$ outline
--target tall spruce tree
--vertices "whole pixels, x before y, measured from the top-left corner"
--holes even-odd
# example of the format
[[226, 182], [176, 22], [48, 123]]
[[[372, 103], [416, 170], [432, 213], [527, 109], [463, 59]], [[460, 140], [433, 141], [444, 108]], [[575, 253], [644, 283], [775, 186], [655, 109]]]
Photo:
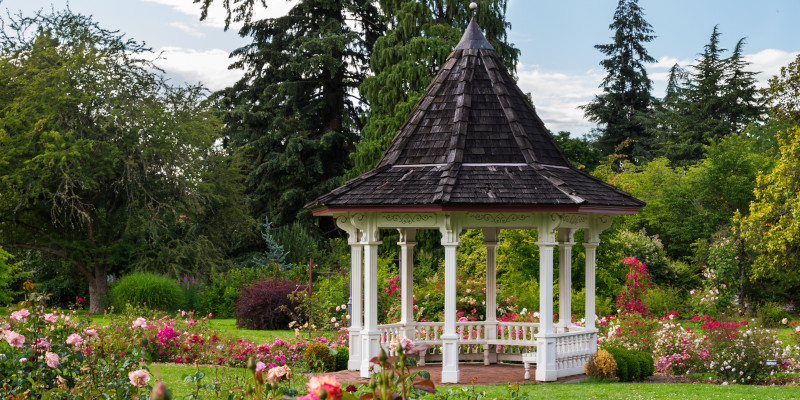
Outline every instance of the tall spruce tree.
[[243, 154], [251, 166], [246, 182], [252, 215], [262, 218], [266, 215], [278, 227], [299, 220], [312, 224], [311, 216], [302, 208], [306, 203], [339, 185], [341, 177], [350, 165], [348, 154], [352, 152], [360, 128], [361, 100], [356, 97], [358, 84], [366, 77], [367, 61], [374, 41], [382, 31], [377, 8], [373, 3], [356, 0], [301, 0], [284, 17], [252, 21], [245, 11], [234, 9], [234, 18], [246, 21], [239, 35], [252, 37], [253, 42], [233, 52], [232, 57], [237, 58], [232, 67], [244, 69], [244, 77], [233, 86], [222, 91], [224, 111], [223, 118], [227, 128], [227, 147]]
[[600, 85], [604, 90], [592, 102], [582, 107], [588, 119], [599, 124], [597, 145], [607, 154], [612, 153], [618, 145], [629, 138], [633, 145], [626, 147], [621, 150], [635, 159], [647, 159], [651, 157], [650, 149], [651, 143], [649, 127], [652, 123], [654, 99], [651, 94], [652, 84], [647, 75], [644, 64], [656, 60], [648, 54], [644, 44], [654, 39], [652, 26], [644, 19], [644, 11], [638, 4], [638, 0], [620, 0], [609, 28], [614, 32], [613, 43], [594, 46], [608, 57], [600, 63], [608, 73]]
[[[362, 94], [369, 104], [361, 139], [352, 157], [354, 164], [347, 176], [352, 178], [371, 169], [378, 161], [438, 70], [460, 39], [473, 14], [465, 0], [447, 0], [430, 2], [417, 0], [381, 0], [380, 5], [388, 22], [389, 31], [376, 42], [370, 63], [374, 75], [367, 78], [360, 87]], [[482, 0], [474, 14], [485, 35], [510, 71], [514, 71], [520, 51], [508, 43], [506, 31], [511, 25], [504, 19], [508, 0]]]
[[715, 26], [712, 32], [709, 42], [695, 64], [691, 66], [682, 84], [678, 85], [678, 78], [671, 78], [664, 107], [659, 114], [657, 127], [659, 139], [658, 152], [679, 165], [688, 165], [702, 158], [705, 153], [706, 146], [734, 132], [738, 132], [751, 122], [757, 120], [764, 111], [763, 103], [755, 86], [755, 72], [745, 70], [751, 64], [743, 59], [743, 51], [744, 39], [740, 39], [730, 57], [724, 58], [725, 49], [720, 47], [720, 30]]

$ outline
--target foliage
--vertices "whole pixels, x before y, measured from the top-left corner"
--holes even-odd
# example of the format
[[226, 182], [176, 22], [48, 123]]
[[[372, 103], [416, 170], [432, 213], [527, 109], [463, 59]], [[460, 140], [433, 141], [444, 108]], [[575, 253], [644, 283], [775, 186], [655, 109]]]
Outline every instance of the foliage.
[[199, 309], [204, 313], [212, 313], [219, 318], [229, 318], [234, 316], [235, 305], [236, 301], [239, 297], [240, 289], [244, 286], [249, 285], [267, 276], [268, 271], [264, 268], [252, 267], [239, 267], [224, 272], [220, 272], [213, 274], [200, 290], [199, 296]]
[[602, 94], [596, 96], [591, 103], [581, 107], [588, 119], [601, 125], [596, 145], [606, 154], [611, 153], [618, 145], [626, 140], [630, 140], [634, 144], [626, 150], [635, 160], [645, 160], [651, 158], [650, 149], [651, 144], [649, 128], [652, 123], [652, 110], [654, 99], [651, 94], [652, 84], [643, 64], [655, 62], [654, 58], [649, 55], [644, 45], [655, 38], [652, 27], [644, 18], [644, 12], [636, 0], [620, 0], [614, 13], [613, 22], [608, 26], [614, 33], [611, 44], [594, 45], [606, 58], [600, 63], [607, 72], [600, 86], [603, 90]]
[[[370, 55], [370, 68], [372, 75], [366, 77], [359, 88], [369, 106], [361, 133], [362, 137], [351, 157], [354, 165], [346, 176], [352, 178], [371, 169], [377, 162], [403, 124], [433, 78], [460, 39], [473, 13], [466, 2], [455, 0], [428, 2], [416, 0], [381, 0], [377, 2], [385, 16], [388, 29], [383, 36], [378, 37]], [[474, 17], [510, 72], [515, 70], [519, 52], [507, 39], [507, 29], [511, 26], [505, 19], [508, 0], [486, 0], [481, 2]]]
[[745, 43], [743, 38], [738, 41], [731, 55], [727, 58], [722, 57], [724, 49], [720, 47], [720, 32], [715, 25], [709, 41], [700, 57], [686, 75], [686, 79], [680, 82], [677, 77], [677, 68], [673, 68], [670, 81], [669, 93], [657, 117], [660, 140], [658, 152], [678, 165], [688, 165], [701, 159], [705, 152], [705, 147], [732, 133], [741, 132], [749, 123], [759, 120], [764, 111], [763, 102], [755, 86], [755, 77], [757, 73], [746, 70], [750, 63], [744, 60], [743, 47]]
[[800, 55], [798, 55], [793, 62], [786, 66], [781, 67], [780, 74], [770, 78], [768, 87], [765, 90], [765, 101], [769, 108], [770, 118], [787, 121], [800, 122]]
[[25, 271], [22, 267], [22, 262], [12, 263], [8, 262], [14, 257], [0, 246], [0, 305], [7, 304], [15, 300], [23, 292], [13, 289], [32, 275], [32, 271]]
[[349, 355], [349, 351], [348, 347], [340, 346], [336, 348], [335, 363], [335, 370], [338, 371], [346, 370], [348, 367]]
[[235, 304], [237, 326], [252, 329], [260, 329], [267, 330], [288, 328], [292, 318], [288, 310], [294, 309], [296, 305], [289, 296], [299, 291], [305, 290], [305, 287], [295, 282], [279, 278], [265, 278], [250, 285], [240, 289], [240, 294]]
[[304, 354], [304, 360], [314, 372], [325, 372], [336, 371], [337, 359], [330, 348], [324, 344], [316, 342], [318, 343], [313, 343], [306, 347]]
[[[2, 22], [11, 32], [0, 37], [0, 137], [0, 190], [4, 195], [0, 208], [0, 240], [6, 249], [30, 249], [64, 260], [89, 281], [90, 309], [95, 312], [101, 311], [107, 292], [107, 274], [118, 274], [139, 257], [150, 257], [146, 246], [159, 242], [156, 238], [180, 225], [181, 215], [191, 216], [206, 211], [208, 193], [202, 188], [210, 160], [221, 156], [212, 150], [219, 126], [201, 87], [176, 87], [169, 85], [153, 64], [150, 50], [142, 44], [100, 27], [91, 18], [66, 11], [48, 14], [38, 13], [32, 17], [9, 17]], [[198, 235], [186, 240], [200, 239], [212, 250], [215, 244]], [[208, 269], [218, 257], [204, 260]]]
[[[689, 293], [693, 295], [694, 306], [697, 312], [703, 314], [715, 314], [727, 311], [732, 308], [739, 295], [739, 289], [743, 275], [739, 260], [739, 253], [737, 244], [729, 238], [722, 238], [710, 246], [708, 266], [703, 272], [703, 286], [697, 294], [694, 289]], [[743, 299], [737, 299], [741, 305]]]
[[766, 278], [774, 285], [772, 289], [788, 298], [796, 298], [797, 289], [800, 285], [800, 264], [797, 255], [800, 248], [800, 204], [796, 200], [800, 191], [800, 177], [796, 172], [800, 167], [800, 128], [794, 128], [778, 134], [778, 140], [780, 147], [780, 155], [773, 170], [759, 174], [755, 191], [755, 198], [749, 205], [750, 214], [745, 216], [737, 213], [736, 220], [738, 229], [750, 248], [755, 252], [751, 279]]
[[573, 167], [583, 170], [590, 171], [594, 170], [600, 163], [604, 155], [595, 142], [585, 137], [571, 137], [570, 132], [564, 131], [560, 131], [552, 135], [555, 142], [562, 151]]
[[654, 317], [662, 317], [667, 315], [671, 311], [676, 311], [681, 314], [690, 314], [693, 309], [687, 297], [688, 293], [683, 288], [661, 285], [654, 285], [642, 296], [642, 302], [648, 306], [648, 309]]
[[594, 353], [593, 353], [589, 360], [584, 367], [585, 372], [587, 376], [600, 378], [603, 379], [611, 379], [615, 378], [618, 367], [614, 357], [606, 350], [601, 349]]
[[786, 321], [789, 315], [779, 304], [772, 302], [767, 302], [759, 306], [758, 310], [758, 314], [762, 323], [767, 327], [773, 328], [781, 326], [782, 321]]
[[111, 299], [116, 308], [120, 309], [124, 308], [125, 304], [144, 305], [153, 309], [165, 311], [174, 311], [184, 306], [186, 300], [183, 292], [173, 279], [163, 275], [145, 272], [135, 272], [124, 277], [111, 289], [110, 294]]

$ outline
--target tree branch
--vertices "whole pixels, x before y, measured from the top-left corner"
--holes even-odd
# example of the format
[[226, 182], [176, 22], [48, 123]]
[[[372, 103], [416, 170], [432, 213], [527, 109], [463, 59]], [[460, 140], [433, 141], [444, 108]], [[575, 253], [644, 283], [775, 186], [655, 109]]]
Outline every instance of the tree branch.
[[33, 245], [25, 244], [19, 243], [21, 244], [17, 244], [11, 243], [13, 244], [5, 244], [2, 246], [9, 248], [20, 248], [40, 251], [61, 257], [66, 257], [66, 252], [63, 250], [58, 250], [50, 247], [44, 246]]

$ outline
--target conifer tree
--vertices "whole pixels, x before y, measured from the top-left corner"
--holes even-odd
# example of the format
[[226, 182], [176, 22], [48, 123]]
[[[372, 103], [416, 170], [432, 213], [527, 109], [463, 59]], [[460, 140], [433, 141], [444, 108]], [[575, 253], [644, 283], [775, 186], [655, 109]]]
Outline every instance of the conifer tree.
[[715, 25], [709, 41], [696, 64], [691, 66], [685, 80], [678, 86], [678, 78], [671, 77], [667, 95], [664, 100], [665, 106], [660, 114], [657, 128], [659, 137], [658, 152], [679, 165], [690, 164], [702, 158], [705, 153], [706, 146], [732, 133], [740, 131], [749, 123], [758, 119], [764, 111], [763, 103], [755, 86], [755, 72], [745, 70], [751, 64], [743, 59], [743, 51], [744, 39], [740, 39], [730, 57], [724, 58], [725, 49], [720, 47], [720, 32]]
[[[348, 172], [348, 179], [370, 170], [378, 161], [438, 70], [460, 39], [473, 14], [465, 0], [450, 0], [430, 2], [415, 0], [381, 0], [380, 5], [388, 22], [388, 32], [376, 42], [370, 63], [373, 76], [368, 77], [360, 87], [361, 92], [369, 104], [361, 139], [353, 156], [354, 167]], [[483, 30], [486, 37], [510, 71], [514, 71], [520, 51], [507, 42], [506, 30], [511, 26], [505, 19], [507, 0], [482, 0], [474, 13], [476, 20]]]
[[613, 43], [594, 46], [608, 57], [600, 63], [608, 73], [600, 86], [604, 90], [592, 102], [582, 107], [588, 119], [600, 125], [597, 144], [607, 154], [612, 153], [616, 147], [627, 139], [632, 140], [632, 145], [623, 149], [626, 154], [636, 159], [649, 159], [651, 142], [648, 128], [652, 122], [654, 99], [651, 94], [652, 84], [643, 65], [656, 60], [648, 54], [644, 45], [654, 39], [652, 26], [644, 19], [644, 11], [638, 4], [638, 0], [620, 0], [609, 28], [614, 32]]
[[244, 77], [234, 85], [221, 93], [228, 139], [226, 145], [233, 151], [243, 154], [251, 166], [246, 182], [252, 215], [262, 218], [266, 216], [279, 227], [299, 219], [312, 224], [310, 216], [302, 207], [318, 196], [338, 186], [342, 175], [350, 165], [348, 154], [352, 151], [360, 127], [361, 99], [355, 98], [357, 87], [365, 77], [368, 57], [374, 41], [382, 30], [378, 22], [378, 10], [372, 3], [355, 0], [301, 0], [283, 17], [246, 22], [239, 35], [252, 37], [252, 43], [234, 51], [232, 57], [237, 59], [231, 67], [245, 69]]

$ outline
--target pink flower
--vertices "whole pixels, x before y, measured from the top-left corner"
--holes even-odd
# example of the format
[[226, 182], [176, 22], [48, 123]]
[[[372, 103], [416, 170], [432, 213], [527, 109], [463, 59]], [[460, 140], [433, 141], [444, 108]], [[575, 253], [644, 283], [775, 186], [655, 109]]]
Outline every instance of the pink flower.
[[72, 333], [74, 334], [69, 335], [67, 339], [66, 340], [66, 344], [73, 345], [77, 345], [75, 346], [82, 344], [84, 341], [82, 337], [78, 334], [76, 333]]
[[20, 309], [22, 310], [12, 312], [11, 316], [11, 320], [12, 319], [19, 322], [25, 320], [30, 314], [30, 312], [26, 309]]
[[146, 327], [147, 323], [146, 319], [141, 317], [139, 317], [134, 321], [132, 326], [134, 329], [137, 328], [142, 328]]
[[128, 377], [131, 384], [135, 387], [140, 388], [146, 386], [148, 381], [150, 380], [150, 372], [144, 369], [138, 369], [140, 370], [133, 371], [128, 373]]
[[83, 303], [84, 301], [85, 300], [81, 297], [78, 297], [77, 300], [78, 303]]
[[332, 317], [330, 322], [333, 323], [335, 323], [336, 322], [336, 318], [334, 317]]
[[96, 337], [98, 336], [96, 329], [92, 328], [89, 328], [84, 331], [84, 332], [87, 336]]
[[51, 352], [47, 351], [45, 355], [45, 358], [47, 366], [51, 368], [55, 368], [59, 366], [60, 362], [58, 354]]
[[7, 342], [13, 347], [17, 348], [21, 348], [24, 344], [25, 340], [25, 336], [15, 332], [11, 331], [7, 331], [4, 336]]
[[58, 316], [52, 313], [46, 313], [43, 318], [46, 322], [53, 323], [57, 322], [58, 318]]
[[267, 381], [272, 384], [276, 382], [284, 380], [288, 380], [291, 375], [291, 370], [288, 366], [284, 365], [285, 366], [271, 368], [267, 374]]
[[341, 385], [335, 376], [331, 375], [319, 375], [311, 378], [307, 384], [308, 390], [308, 395], [304, 397], [309, 397], [312, 399], [319, 399], [323, 391], [326, 393], [326, 400], [341, 400], [342, 396], [342, 392]]
[[261, 372], [267, 369], [267, 365], [260, 361], [258, 362], [257, 362], [255, 371], [257, 372]]

